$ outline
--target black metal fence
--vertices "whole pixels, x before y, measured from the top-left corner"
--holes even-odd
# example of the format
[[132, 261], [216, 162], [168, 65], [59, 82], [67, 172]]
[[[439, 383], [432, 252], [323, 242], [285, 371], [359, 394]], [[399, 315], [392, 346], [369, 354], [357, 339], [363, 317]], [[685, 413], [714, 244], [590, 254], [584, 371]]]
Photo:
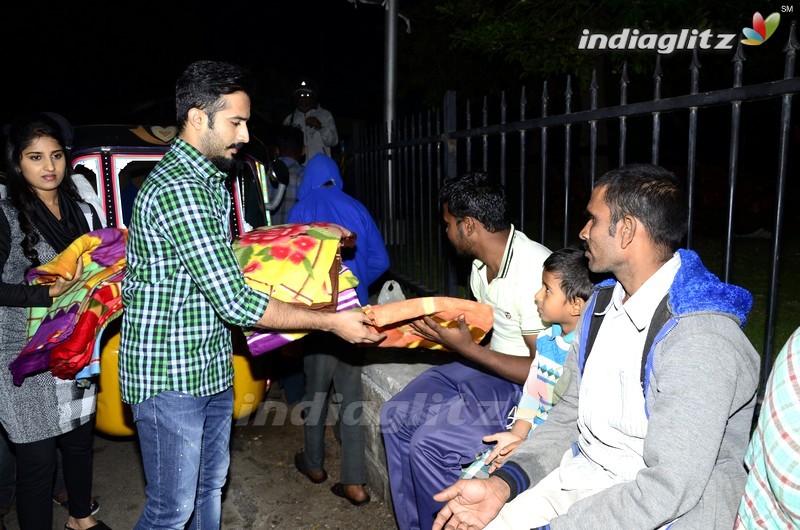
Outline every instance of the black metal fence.
[[[442, 108], [419, 113], [398, 121], [390, 130], [385, 124], [355, 130], [347, 179], [355, 193], [374, 214], [390, 249], [393, 274], [419, 295], [464, 295], [467, 275], [452, 256], [441, 226], [436, 193], [445, 177], [481, 168], [499, 176], [507, 191], [515, 224], [533, 238], [554, 248], [576, 242], [582, 214], [595, 179], [610, 166], [646, 161], [682, 170], [690, 201], [687, 247], [694, 247], [698, 223], [720, 227], [724, 250], [722, 280], [731, 281], [737, 200], [743, 204], [751, 199], [738, 190], [746, 147], [762, 151], [763, 140], [776, 147], [777, 160], [763, 152], [747, 153], [748, 165], [761, 166], [761, 171], [749, 172], [747, 194], [753, 185], [769, 184], [768, 227], [771, 234], [771, 270], [769, 275], [763, 361], [768, 368], [772, 362], [778, 288], [793, 126], [800, 132], [792, 107], [792, 95], [800, 91], [800, 77], [794, 76], [797, 45], [794, 21], [785, 47], [783, 79], [743, 86], [744, 52], [740, 43], [732, 60], [732, 87], [700, 92], [701, 67], [696, 48], [692, 55], [688, 94], [662, 98], [661, 56], [657, 56], [652, 82], [652, 100], [628, 103], [630, 78], [627, 66], [621, 67], [617, 105], [599, 106], [602, 95], [595, 71], [583, 99], [584, 110], [573, 111], [575, 93], [569, 76], [563, 88], [563, 101], [552, 101], [547, 81], [542, 88], [538, 117], [528, 118], [528, 94], [523, 86], [519, 94], [519, 120], [509, 122], [505, 91], [500, 98], [498, 119], [488, 119], [494, 111], [484, 96], [478, 124], [468, 100], [459, 111], [455, 91], [445, 94]], [[719, 177], [710, 192], [698, 183], [698, 145], [702, 155], [709, 133], [725, 140]], [[758, 117], [756, 131], [742, 123], [748, 105]], [[717, 113], [704, 121], [699, 119], [702, 112]], [[555, 102], [561, 112], [551, 114]], [[768, 374], [762, 368], [762, 383]]]

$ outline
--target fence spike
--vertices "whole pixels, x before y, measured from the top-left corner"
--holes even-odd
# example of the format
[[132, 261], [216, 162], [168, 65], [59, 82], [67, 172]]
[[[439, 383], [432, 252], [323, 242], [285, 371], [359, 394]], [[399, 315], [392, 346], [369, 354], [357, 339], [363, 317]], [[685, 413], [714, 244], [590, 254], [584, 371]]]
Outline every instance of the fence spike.
[[743, 46], [741, 40], [740, 40], [737, 46], [736, 51], [732, 59], [734, 74], [733, 87], [742, 87], [743, 71], [743, 63], [746, 59]]
[[590, 94], [590, 106], [591, 110], [597, 110], [598, 97], [599, 85], [597, 79], [597, 73], [595, 68], [593, 68], [592, 73], [591, 80], [589, 88]]
[[520, 120], [522, 121], [526, 119], [526, 106], [527, 102], [526, 95], [526, 89], [524, 84], [521, 89], [520, 102]]
[[546, 79], [543, 83], [542, 102], [542, 117], [547, 117], [547, 110], [549, 98], [548, 87], [548, 82]]
[[630, 81], [628, 76], [628, 72], [627, 61], [624, 61], [623, 63], [621, 79], [620, 80], [620, 104], [623, 105], [627, 104], [627, 88]]
[[796, 22], [794, 19], [791, 23], [789, 37], [785, 46], [782, 51], [786, 53], [794, 53], [800, 46], [797, 39], [796, 32]]
[[797, 39], [796, 32], [796, 21], [794, 20], [791, 22], [789, 38], [786, 45], [783, 50], [786, 55], [785, 61], [784, 78], [787, 79], [794, 77], [796, 51], [800, 46]]
[[656, 79], [660, 80], [663, 74], [662, 70], [661, 61], [661, 54], [656, 55], [656, 63], [653, 75], [653, 78]]
[[661, 58], [660, 53], [656, 58], [656, 63], [653, 75], [654, 85], [654, 100], [660, 100], [661, 98], [662, 75]]
[[504, 124], [506, 123], [506, 115], [507, 109], [506, 94], [504, 89], [501, 93], [501, 123]]
[[565, 94], [565, 99], [566, 113], [571, 113], [571, 104], [573, 92], [572, 89], [571, 75], [567, 74], [567, 80]]
[[427, 135], [430, 136], [432, 135], [432, 123], [431, 110], [430, 107], [427, 111]]
[[695, 47], [692, 53], [692, 60], [690, 65], [691, 79], [691, 94], [696, 94], [699, 90], [699, 71], [702, 66], [699, 60], [698, 49], [699, 48]]

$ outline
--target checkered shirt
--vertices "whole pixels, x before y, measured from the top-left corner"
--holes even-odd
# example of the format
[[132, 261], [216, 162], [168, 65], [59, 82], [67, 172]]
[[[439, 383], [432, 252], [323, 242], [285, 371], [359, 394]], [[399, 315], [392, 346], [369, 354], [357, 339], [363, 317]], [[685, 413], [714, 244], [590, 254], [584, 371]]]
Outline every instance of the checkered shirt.
[[800, 528], [800, 327], [790, 338], [776, 359], [771, 371], [757, 425], [745, 456], [745, 463], [750, 470], [742, 502], [739, 508], [739, 517], [745, 529], [779, 529]]
[[227, 324], [246, 327], [252, 326], [265, 312], [270, 297], [247, 286], [231, 247], [229, 221], [230, 197], [224, 186], [226, 175], [190, 145], [177, 138], [170, 149], [148, 177], [135, 200], [126, 250], [127, 271], [123, 284], [123, 313], [119, 363], [122, 400], [134, 405], [163, 391], [178, 391], [197, 396], [212, 395], [228, 388], [232, 383], [232, 341]]

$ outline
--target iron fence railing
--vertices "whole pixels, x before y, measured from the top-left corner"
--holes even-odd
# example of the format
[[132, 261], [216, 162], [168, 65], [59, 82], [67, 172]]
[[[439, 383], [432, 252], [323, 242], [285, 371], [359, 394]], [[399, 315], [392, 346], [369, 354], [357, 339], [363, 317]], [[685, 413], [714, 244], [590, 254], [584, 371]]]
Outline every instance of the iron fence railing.
[[[691, 56], [689, 94], [662, 98], [661, 56], [657, 57], [653, 77], [653, 97], [650, 101], [628, 102], [629, 72], [623, 65], [619, 82], [619, 105], [599, 106], [600, 86], [594, 71], [588, 88], [587, 109], [573, 111], [573, 81], [567, 76], [563, 97], [563, 113], [552, 114], [548, 82], [543, 83], [539, 117], [529, 119], [526, 89], [522, 87], [519, 99], [519, 120], [508, 122], [506, 94], [500, 98], [499, 121], [490, 124], [488, 98], [483, 98], [479, 124], [475, 124], [470, 101], [463, 106], [463, 128], [459, 128], [456, 92], [445, 93], [442, 108], [416, 114], [395, 122], [390, 129], [385, 123], [355, 130], [347, 179], [355, 193], [374, 214], [390, 249], [393, 274], [418, 294], [464, 295], [466, 288], [466, 272], [450, 251], [440, 223], [437, 192], [444, 178], [479, 168], [498, 175], [508, 194], [516, 226], [544, 243], [558, 236], [563, 247], [576, 240], [579, 220], [594, 181], [602, 172], [601, 166], [612, 158], [609, 153], [616, 152], [616, 165], [647, 160], [664, 165], [666, 118], [681, 122], [669, 132], [685, 131], [686, 156], [682, 159], [689, 200], [689, 232], [685, 246], [694, 247], [699, 211], [708, 217], [707, 204], [698, 204], [698, 144], [702, 140], [701, 111], [730, 107], [730, 118], [723, 136], [728, 138], [725, 166], [724, 207], [717, 217], [724, 217], [724, 249], [722, 278], [729, 282], [732, 273], [735, 209], [742, 162], [742, 115], [747, 105], [781, 105], [768, 126], [758, 127], [762, 134], [773, 134], [777, 123], [777, 159], [774, 171], [774, 198], [771, 237], [771, 267], [769, 279], [763, 357], [764, 366], [771, 367], [784, 221], [790, 145], [793, 120], [792, 96], [800, 91], [800, 77], [795, 76], [795, 60], [798, 44], [793, 21], [784, 51], [783, 79], [747, 85], [742, 84], [745, 56], [740, 43], [732, 60], [733, 82], [729, 88], [700, 92], [700, 64], [696, 48]], [[711, 133], [719, 137], [722, 120], [717, 115]], [[769, 370], [762, 370], [762, 389]], [[674, 154], [676, 142], [671, 141], [668, 149]], [[755, 112], [769, 115], [761, 106]]]

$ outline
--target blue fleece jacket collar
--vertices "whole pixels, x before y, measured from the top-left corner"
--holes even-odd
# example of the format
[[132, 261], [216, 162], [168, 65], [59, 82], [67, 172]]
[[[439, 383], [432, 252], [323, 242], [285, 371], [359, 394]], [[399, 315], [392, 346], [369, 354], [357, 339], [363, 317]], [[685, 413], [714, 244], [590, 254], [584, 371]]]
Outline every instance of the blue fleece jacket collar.
[[681, 266], [670, 289], [670, 305], [674, 314], [680, 317], [691, 313], [702, 312], [714, 312], [730, 314], [739, 321], [740, 327], [744, 327], [748, 314], [753, 306], [753, 296], [743, 288], [723, 282], [716, 276], [706, 269], [696, 252], [684, 249], [679, 249], [678, 253], [681, 259]]
[[[678, 253], [681, 260], [681, 265], [670, 288], [669, 295], [669, 303], [670, 309], [675, 316], [680, 317], [699, 312], [713, 312], [727, 314], [738, 320], [739, 324], [743, 328], [753, 303], [753, 296], [743, 288], [723, 282], [716, 276], [706, 269], [696, 252], [685, 249], [678, 249]], [[616, 284], [616, 280], [608, 279], [598, 284], [597, 288], [610, 287]]]

